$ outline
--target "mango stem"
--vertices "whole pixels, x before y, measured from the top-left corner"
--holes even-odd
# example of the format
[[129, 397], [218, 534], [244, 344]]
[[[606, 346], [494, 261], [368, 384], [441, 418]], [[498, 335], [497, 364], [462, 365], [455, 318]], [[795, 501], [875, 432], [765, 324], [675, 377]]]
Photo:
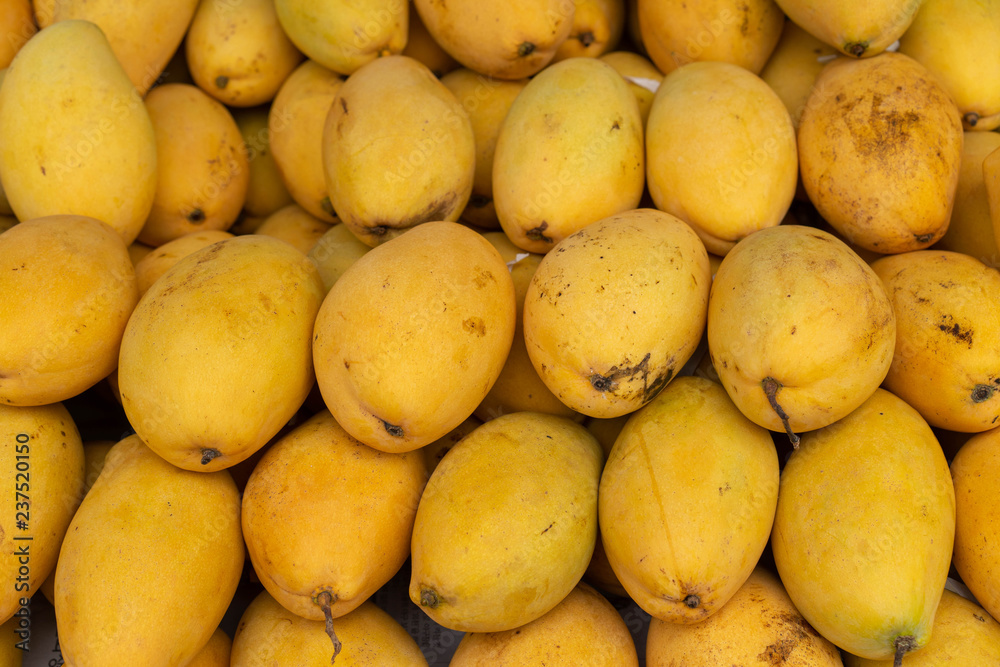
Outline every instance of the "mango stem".
[[800, 438], [791, 429], [788, 416], [780, 405], [777, 400], [777, 392], [783, 386], [772, 377], [765, 377], [762, 382], [763, 389], [771, 407], [782, 422], [787, 435], [794, 449], [798, 449]]
[[327, 635], [331, 638], [334, 648], [331, 664], [335, 664], [335, 659], [342, 649], [342, 645], [335, 632], [333, 626], [333, 617], [331, 609], [333, 602], [333, 598], [329, 591], [323, 591], [316, 597], [316, 602], [320, 605], [325, 617], [325, 630]]

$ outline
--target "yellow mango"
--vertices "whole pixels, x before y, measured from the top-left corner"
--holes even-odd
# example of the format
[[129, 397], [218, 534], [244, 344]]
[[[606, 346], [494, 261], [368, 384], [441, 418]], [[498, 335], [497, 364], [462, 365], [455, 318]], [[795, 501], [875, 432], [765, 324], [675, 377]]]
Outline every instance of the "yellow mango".
[[217, 628], [209, 640], [186, 666], [188, 667], [230, 667], [232, 641], [223, 629]]
[[961, 432], [982, 432], [1000, 424], [1000, 370], [996, 367], [1000, 352], [1000, 273], [968, 255], [947, 251], [925, 250], [884, 257], [872, 263], [871, 267], [883, 282], [893, 306], [897, 331], [893, 361], [883, 383], [884, 387], [909, 403], [933, 426]]
[[954, 548], [954, 566], [962, 580], [982, 606], [995, 618], [1000, 617], [1000, 583], [997, 578], [1000, 567], [1000, 555], [994, 547], [1000, 537], [1000, 426], [972, 437], [958, 451], [951, 463], [951, 471], [956, 495], [956, 526]]
[[661, 71], [667, 74], [689, 63], [707, 61], [730, 63], [756, 74], [760, 72], [778, 42], [784, 22], [784, 15], [773, 0], [711, 0], [695, 3], [684, 0], [638, 0], [638, 17], [643, 43], [651, 59]]
[[302, 60], [303, 56], [283, 30], [276, 13], [275, 0], [200, 0], [185, 37], [185, 54], [190, 73], [198, 87], [227, 106], [238, 107], [251, 107], [271, 101], [286, 78]]
[[456, 221], [470, 197], [475, 168], [475, 140], [468, 116], [453, 94], [423, 65], [407, 56], [388, 56], [364, 66], [349, 77], [340, 88], [327, 117], [322, 139], [324, 170], [330, 200], [337, 217], [371, 247], [391, 239], [409, 229], [429, 221]]
[[364, 0], [360, 1], [334, 0], [273, 0], [281, 27], [298, 48], [310, 59], [339, 74], [349, 75], [364, 65], [384, 56], [401, 53], [407, 43], [409, 10], [408, 0]]
[[473, 131], [475, 150], [475, 166], [471, 196], [461, 215], [462, 220], [484, 229], [497, 229], [500, 225], [493, 200], [493, 167], [496, 144], [502, 124], [514, 101], [527, 83], [527, 79], [511, 81], [491, 79], [466, 68], [460, 68], [442, 77], [441, 81], [459, 101], [469, 117]]
[[800, 446], [788, 459], [782, 472], [771, 543], [777, 571], [793, 603], [809, 624], [843, 650], [870, 659], [894, 658], [919, 649], [927, 643], [936, 609], [946, 582], [955, 533], [956, 497], [946, 459], [930, 427], [910, 405], [881, 388], [858, 408], [832, 425], [803, 435]]
[[423, 456], [428, 475], [432, 473], [447, 452], [463, 438], [484, 422], [475, 416], [471, 416], [451, 431], [437, 440], [419, 449]]
[[994, 268], [1000, 268], [1000, 246], [995, 235], [991, 216], [983, 166], [987, 156], [1000, 148], [1000, 134], [993, 132], [966, 131], [964, 135], [963, 148], [953, 210], [947, 231], [934, 248], [967, 254]]
[[554, 608], [539, 618], [517, 629], [490, 633], [470, 632], [463, 636], [450, 662], [448, 667], [519, 667], [525, 665], [586, 665], [594, 667], [627, 667], [639, 665], [636, 647], [628, 628], [614, 606], [599, 593], [585, 583], [580, 583]]
[[605, 551], [602, 540], [598, 539], [596, 542], [594, 552], [583, 576], [583, 581], [593, 586], [599, 590], [609, 595], [621, 598], [629, 598], [628, 593], [622, 585], [615, 574]]
[[958, 107], [966, 130], [989, 131], [1000, 127], [1000, 91], [992, 82], [1000, 78], [1000, 7], [996, 3], [977, 0], [922, 0], [910, 26], [900, 39], [899, 52], [912, 57], [923, 65], [940, 80]]
[[413, 58], [426, 66], [434, 75], [440, 79], [446, 74], [462, 66], [436, 42], [413, 7], [413, 1], [409, 0], [408, 21], [408, 33], [405, 47], [400, 54]]
[[[453, 222], [432, 222], [421, 225], [366, 253], [349, 267], [329, 291], [316, 319], [313, 351], [317, 382], [327, 407], [346, 431], [369, 446], [388, 452], [410, 451], [440, 438], [472, 414], [497, 379], [510, 348], [515, 327], [515, 293], [510, 274], [498, 252], [476, 232]], [[372, 308], [372, 294], [378, 294], [378, 308]]]
[[120, 0], [59, 0], [53, 4], [52, 23], [67, 20], [84, 20], [96, 24], [108, 39], [112, 50], [140, 95], [145, 95], [157, 80], [180, 45], [200, 0], [135, 0], [124, 2]]
[[327, 293], [349, 266], [371, 249], [368, 245], [359, 240], [347, 226], [342, 224], [335, 224], [314, 244], [307, 254], [311, 261], [316, 265], [324, 285], [324, 289]]
[[428, 664], [416, 642], [398, 622], [372, 602], [367, 602], [351, 613], [333, 620], [332, 627], [336, 643], [331, 643], [324, 622], [304, 619], [286, 610], [265, 589], [252, 601], [241, 617], [233, 639], [231, 665], [243, 667], [298, 667], [302, 665], [334, 665], [338, 667], [380, 667], [388, 665], [403, 667], [424, 667]]
[[328, 196], [323, 168], [322, 143], [315, 140], [322, 135], [327, 115], [344, 78], [311, 60], [306, 60], [290, 74], [276, 95], [269, 111], [268, 121], [270, 153], [290, 195], [300, 206], [314, 216], [331, 224], [337, 220]]
[[601, 539], [610, 564], [623, 587], [643, 610], [661, 620], [684, 624], [702, 622], [723, 607], [748, 578], [766, 546], [778, 497], [779, 461], [769, 433], [743, 416], [717, 383], [691, 376], [679, 377], [646, 406], [632, 416], [619, 435], [604, 467], [599, 494]]
[[792, 21], [786, 21], [777, 45], [760, 72], [760, 76], [774, 91], [783, 102], [791, 117], [793, 125], [796, 129], [817, 79], [825, 65], [838, 52], [833, 47], [823, 42], [804, 30]]
[[623, 78], [609, 65], [595, 58], [573, 58], [552, 65], [531, 80], [514, 101], [504, 121], [496, 145], [493, 167], [493, 193], [497, 216], [504, 231], [517, 247], [542, 255], [567, 236], [593, 222], [638, 207], [645, 181], [642, 120], [636, 100]]
[[840, 57], [828, 64], [819, 76], [800, 119], [798, 141], [801, 176], [805, 190], [822, 217], [849, 240], [863, 248], [886, 254], [927, 248], [943, 236], [951, 216], [961, 159], [963, 136], [960, 113], [944, 88], [926, 68], [904, 54], [890, 52], [862, 60]]
[[668, 667], [679, 664], [688, 667], [716, 667], [722, 665], [797, 665], [812, 667], [843, 667], [840, 654], [836, 647], [817, 633], [799, 614], [777, 577], [761, 566], [757, 566], [744, 583], [718, 612], [707, 620], [694, 624], [680, 624], [652, 618], [647, 633], [645, 663], [649, 667]]
[[44, 28], [49, 26], [52, 22], [56, 0], [31, 0], [31, 3], [35, 21], [39, 28]]
[[598, 57], [615, 49], [618, 45], [624, 30], [625, 14], [625, 0], [573, 0], [575, 5], [572, 25], [569, 36], [557, 49], [552, 62], [556, 62], [572, 57]]
[[241, 133], [227, 107], [195, 86], [187, 84], [166, 84], [155, 87], [144, 100], [155, 132], [159, 169], [155, 195], [151, 212], [137, 238], [140, 242], [156, 247], [192, 232], [212, 230], [225, 231], [231, 227], [242, 209], [249, 183], [249, 166]]
[[[84, 452], [79, 432], [68, 410], [60, 403], [36, 407], [15, 407], [0, 405], [0, 454], [3, 458], [4, 484], [9, 491], [2, 495], [0, 527], [0, 575], [7, 584], [0, 599], [0, 622], [13, 618], [31, 620], [28, 602], [55, 568], [62, 541], [82, 495], [85, 471]], [[12, 635], [4, 635], [4, 644], [12, 644], [16, 641]], [[21, 640], [30, 640], [30, 636], [21, 636]]]
[[688, 225], [668, 214], [651, 209], [638, 209], [605, 218], [564, 239], [542, 260], [532, 278], [524, 299], [523, 322], [525, 345], [531, 361], [547, 388], [569, 407], [590, 417], [611, 418], [632, 412], [649, 402], [674, 377], [696, 349], [704, 330], [711, 278], [705, 247]]
[[610, 65], [623, 76], [636, 97], [639, 106], [643, 127], [645, 127], [656, 91], [664, 76], [650, 60], [636, 53], [628, 51], [613, 51], [600, 56], [600, 60]]
[[[925, 647], [907, 656], [905, 660], [906, 667], [934, 667], [1000, 664], [1000, 625], [979, 605], [951, 591], [946, 589], [937, 608], [930, 640]], [[889, 660], [870, 660], [847, 654], [844, 664], [848, 667], [891, 667], [893, 662]]]
[[[283, 607], [302, 617], [315, 620], [340, 617], [360, 606], [398, 571], [409, 556], [411, 532], [420, 495], [428, 476], [422, 453], [385, 454], [353, 439], [325, 409], [273, 444], [256, 465], [243, 495], [242, 519], [243, 533], [254, 568], [265, 587]], [[336, 479], [335, 490], [330, 488], [331, 479]]]
[[515, 629], [543, 616], [567, 596], [579, 582], [589, 562], [597, 535], [597, 493], [603, 457], [597, 441], [585, 428], [563, 417], [524, 412], [502, 416], [487, 422], [458, 442], [443, 458], [428, 481], [418, 505], [411, 546], [410, 599], [441, 626], [466, 632], [498, 632]]
[[145, 254], [135, 265], [136, 278], [140, 296], [146, 293], [155, 281], [183, 258], [203, 248], [223, 240], [233, 238], [233, 234], [219, 230], [211, 230], [202, 232], [191, 232], [166, 243]]
[[72, 20], [59, 22], [39, 32], [14, 58], [0, 89], [0, 178], [12, 209], [21, 220], [53, 215], [73, 214], [93, 217], [112, 226], [127, 244], [132, 243], [146, 219], [153, 203], [157, 176], [156, 139], [144, 104], [97, 25], [86, 21]]
[[19, 49], [39, 30], [34, 20], [31, 0], [7, 0], [0, 8], [0, 32], [4, 37], [0, 44], [0, 69], [7, 68]]
[[1000, 245], [1000, 147], [987, 155], [984, 159], [982, 164], [984, 184], [986, 191], [995, 240]]
[[249, 181], [243, 210], [246, 215], [266, 217], [286, 206], [293, 203], [293, 199], [282, 177], [270, 146], [271, 131], [269, 126], [270, 116], [270, 106], [264, 105], [251, 108], [234, 109], [233, 117], [243, 137], [245, 150], [249, 166]]
[[414, 0], [414, 7], [430, 34], [441, 47], [465, 67], [491, 78], [515, 80], [533, 76], [551, 62], [557, 49], [570, 36], [576, 5], [576, 0], [512, 0], [506, 3], [485, 5], [477, 0], [452, 0], [442, 3], [431, 0]]
[[787, 17], [813, 35], [836, 48], [845, 55], [857, 58], [865, 58], [882, 53], [905, 33], [924, 0], [873, 0], [863, 4], [845, 3], [839, 0], [774, 0]]
[[793, 200], [798, 177], [798, 161], [794, 126], [784, 104], [763, 80], [743, 68], [728, 63], [696, 62], [667, 74], [656, 94], [646, 127], [647, 185], [656, 207], [682, 219], [694, 228], [710, 253], [725, 255], [739, 240], [759, 230], [780, 224]]
[[66, 665], [116, 664], [167, 665], [185, 664], [211, 639], [233, 597], [243, 568], [244, 554], [240, 524], [240, 502], [236, 487], [228, 472], [198, 473], [182, 470], [161, 459], [135, 435], [123, 439], [108, 453], [103, 471], [73, 517], [61, 548], [55, 582], [57, 631]]
[[298, 205], [293, 203], [283, 207], [266, 218], [264, 222], [255, 230], [254, 234], [269, 236], [279, 239], [288, 243], [304, 254], [308, 254], [313, 247], [332, 226], [324, 221], [313, 216]]
[[708, 306], [707, 337], [712, 363], [724, 388], [743, 413], [754, 422], [772, 430], [785, 430], [794, 444], [798, 440], [794, 432], [817, 429], [839, 420], [863, 403], [881, 383], [889, 369], [896, 340], [896, 321], [892, 305], [881, 280], [868, 265], [842, 242], [822, 230], [796, 225], [780, 225], [746, 236], [723, 260], [713, 280]]
[[131, 425], [151, 449], [182, 469], [206, 472], [223, 469], [245, 459], [266, 444], [302, 405], [313, 383], [311, 340], [313, 323], [323, 297], [322, 284], [314, 266], [298, 250], [277, 239], [256, 235], [223, 240], [186, 256], [164, 274], [146, 292], [129, 321], [122, 342], [119, 366], [119, 382], [123, 407]]
[[0, 349], [4, 350], [0, 370], [0, 403], [11, 405], [48, 405], [76, 396], [104, 378], [116, 368], [122, 334], [138, 300], [135, 272], [121, 237], [107, 225], [90, 217], [52, 216], [22, 222], [0, 235], [0, 320]]

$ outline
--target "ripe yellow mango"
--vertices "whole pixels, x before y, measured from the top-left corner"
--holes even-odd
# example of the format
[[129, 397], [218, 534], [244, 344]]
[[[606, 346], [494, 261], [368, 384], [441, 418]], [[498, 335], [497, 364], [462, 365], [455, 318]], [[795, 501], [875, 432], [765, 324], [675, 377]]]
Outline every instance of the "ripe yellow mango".
[[114, 664], [171, 665], [186, 664], [208, 641], [220, 623], [236, 591], [244, 561], [238, 492], [229, 472], [198, 473], [182, 470], [161, 459], [134, 434], [121, 441], [109, 452], [101, 474], [73, 517], [60, 551], [55, 583], [55, 609], [60, 645], [67, 665]]
[[52, 22], [67, 20], [85, 20], [96, 24], [108, 39], [112, 50], [140, 95], [145, 95], [154, 84], [181, 43], [198, 5], [198, 0], [132, 0], [124, 2], [120, 0], [59, 0], [53, 4]]
[[9, 203], [19, 219], [24, 220], [51, 215], [74, 214], [94, 217], [117, 230], [126, 244], [132, 243], [151, 210], [157, 178], [156, 138], [146, 108], [99, 28], [88, 21], [68, 20], [40, 31], [15, 57], [0, 88], [0, 175]]
[[332, 226], [326, 222], [313, 216], [297, 204], [292, 203], [279, 209], [267, 217], [254, 233], [279, 239], [288, 243], [304, 254], [308, 254], [313, 247]]
[[578, 585], [592, 554], [597, 534], [597, 491], [604, 457], [596, 440], [584, 427], [563, 417], [524, 412], [501, 416], [482, 425], [459, 441], [437, 465], [420, 499], [412, 535], [409, 598], [438, 623], [450, 629], [472, 632], [501, 632], [523, 626], [550, 611]]
[[1000, 584], [997, 580], [997, 574], [1000, 570], [1000, 555], [994, 546], [1000, 538], [1000, 439], [1000, 426], [991, 430], [971, 437], [961, 448], [952, 460], [951, 469], [956, 498], [956, 526], [954, 548], [954, 565], [962, 580], [980, 603], [995, 618], [1000, 617]]
[[476, 232], [453, 222], [428, 222], [366, 253], [349, 267], [329, 291], [316, 319], [313, 351], [317, 382], [327, 407], [347, 432], [369, 446], [388, 452], [408, 451], [435, 441], [470, 416], [497, 379], [509, 351], [515, 327], [515, 293], [510, 274], [498, 251]]
[[954, 207], [947, 231], [934, 248], [967, 254], [994, 268], [1000, 268], [1000, 247], [993, 227], [983, 165], [987, 157], [992, 153], [1000, 149], [1000, 132], [965, 131]]
[[327, 116], [337, 92], [344, 81], [343, 77], [311, 60], [306, 60], [290, 74], [279, 90], [269, 110], [268, 123], [270, 153], [293, 200], [315, 217], [332, 224], [337, 220], [328, 196], [323, 168], [322, 143], [315, 139], [321, 137]]
[[107, 225], [90, 217], [65, 215], [51, 216], [22, 222], [0, 235], [0, 320], [0, 349], [4, 350], [0, 368], [0, 403], [11, 405], [44, 405], [59, 402], [80, 394], [112, 372], [116, 367], [122, 335], [139, 296], [133, 267], [121, 237]]
[[557, 49], [569, 37], [576, 7], [576, 0], [513, 0], [500, 4], [484, 4], [476, 0], [450, 0], [446, 4], [429, 0], [415, 0], [413, 5], [432, 37], [453, 57], [465, 67], [491, 78], [514, 80], [529, 77], [537, 73], [552, 61]]
[[155, 132], [159, 169], [152, 210], [137, 238], [139, 242], [155, 247], [196, 231], [217, 230], [226, 231], [233, 225], [243, 206], [249, 182], [249, 166], [241, 134], [231, 114], [225, 106], [195, 86], [187, 84], [163, 84], [150, 91], [144, 101]]
[[589, 224], [615, 214], [634, 209], [639, 204], [645, 181], [642, 121], [636, 99], [624, 80], [611, 66], [595, 58], [573, 58], [551, 65], [531, 80], [514, 101], [504, 121], [496, 145], [493, 167], [493, 193], [497, 216], [504, 231], [517, 246], [530, 252], [545, 254], [559, 241]]
[[406, 45], [401, 54], [414, 58], [426, 66], [440, 79], [446, 74], [462, 66], [453, 58], [436, 42], [427, 29], [417, 12], [411, 9], [408, 19], [408, 32]]
[[625, 0], [574, 0], [575, 7], [572, 26], [568, 38], [557, 48], [553, 63], [573, 57], [598, 57], [615, 49], [618, 45], [624, 30], [625, 14]]
[[212, 635], [210, 639], [194, 657], [187, 667], [230, 667], [232, 641], [223, 629], [219, 628]]
[[638, 18], [643, 43], [652, 61], [666, 74], [689, 63], [703, 61], [726, 62], [740, 67], [758, 74], [778, 42], [785, 17], [773, 0], [710, 0], [706, 2], [691, 3], [684, 0], [638, 0]]
[[635, 644], [626, 624], [613, 605], [589, 585], [581, 582], [554, 608], [539, 618], [519, 628], [500, 632], [487, 633], [471, 632], [463, 636], [450, 662], [448, 667], [518, 667], [532, 664], [545, 665], [549, 664], [584, 665], [595, 667], [638, 667], [638, 658]]
[[328, 292], [347, 268], [363, 255], [369, 251], [371, 247], [359, 240], [347, 226], [342, 224], [335, 224], [314, 244], [307, 254], [310, 259], [316, 266], [323, 281], [325, 292]]
[[389, 454], [370, 448], [347, 434], [325, 409], [273, 444], [256, 465], [244, 491], [242, 513], [243, 533], [255, 571], [269, 593], [287, 609], [304, 618], [324, 621], [326, 612], [335, 619], [357, 608], [398, 571], [410, 554], [410, 538], [417, 506], [428, 474], [421, 452]]
[[327, 117], [322, 139], [324, 170], [330, 200], [336, 215], [363, 241], [374, 247], [413, 227], [429, 221], [457, 221], [470, 196], [475, 169], [475, 140], [468, 116], [453, 94], [423, 65], [407, 56], [388, 56], [364, 66], [349, 77], [340, 88]]
[[625, 78], [630, 88], [635, 95], [638, 103], [644, 128], [645, 127], [656, 91], [665, 76], [648, 59], [636, 53], [628, 51], [613, 51], [600, 56], [600, 60], [610, 65]]
[[820, 40], [804, 30], [792, 21], [786, 21], [777, 45], [761, 71], [760, 76], [774, 91], [785, 105], [796, 129], [817, 79], [829, 59], [837, 53], [836, 49]]
[[774, 0], [787, 17], [813, 35], [836, 48], [843, 54], [857, 58], [863, 58], [876, 55], [884, 51], [904, 34], [924, 0], [876, 0], [862, 4], [845, 3], [838, 0]]
[[800, 120], [798, 131], [799, 159], [803, 186], [822, 217], [854, 244], [884, 254], [927, 248], [945, 235], [953, 206], [963, 142], [961, 118], [957, 108], [938, 79], [918, 62], [900, 53], [890, 52], [862, 60], [840, 57], [827, 65], [818, 77]]
[[615, 417], [632, 412], [650, 401], [672, 379], [691, 356], [703, 335], [711, 280], [707, 254], [701, 241], [688, 225], [668, 214], [652, 209], [637, 209], [604, 218], [565, 238], [541, 261], [529, 284], [524, 301], [523, 324], [526, 350], [537, 372], [550, 391], [571, 409], [592, 417]]
[[0, 43], [0, 70], [8, 67], [12, 59], [24, 44], [37, 32], [38, 28], [34, 20], [31, 0], [9, 0], [0, 7], [0, 33], [4, 34], [4, 38]]
[[286, 610], [265, 589], [252, 601], [241, 617], [233, 639], [231, 664], [244, 666], [298, 667], [302, 665], [334, 665], [338, 667], [382, 667], [388, 665], [403, 667], [427, 667], [427, 661], [416, 642], [398, 622], [372, 602], [367, 602], [350, 614], [333, 620], [332, 628], [340, 647], [336, 654], [323, 622], [304, 619]]
[[882, 282], [869, 266], [842, 242], [823, 230], [796, 225], [782, 225], [757, 232], [740, 241], [724, 258], [713, 280], [708, 308], [707, 337], [712, 363], [724, 387], [741, 411], [754, 422], [772, 430], [786, 430], [794, 443], [794, 432], [820, 428], [842, 418], [863, 403], [881, 383], [889, 369], [896, 340], [895, 314]]
[[201, 0], [187, 31], [184, 43], [186, 59], [193, 80], [204, 91], [227, 106], [238, 107], [251, 107], [271, 101], [286, 78], [302, 60], [303, 56], [283, 30], [276, 13], [275, 0]]
[[762, 566], [757, 566], [728, 602], [712, 617], [696, 624], [684, 625], [653, 618], [648, 628], [646, 646], [646, 666], [651, 667], [669, 667], [680, 664], [686, 667], [716, 667], [722, 665], [799, 665], [811, 667], [843, 667], [840, 654], [836, 647], [817, 633], [799, 614], [777, 577]]
[[763, 80], [743, 68], [727, 63], [698, 61], [668, 74], [657, 91], [646, 126], [647, 184], [656, 206], [693, 226], [709, 252], [724, 256], [740, 239], [759, 230], [780, 224], [794, 197], [798, 176], [798, 160], [794, 126], [782, 101]]
[[1000, 245], [1000, 148], [987, 155], [982, 164], [984, 182], [996, 242]]
[[296, 249], [277, 239], [255, 235], [220, 241], [183, 258], [149, 288], [130, 319], [122, 341], [119, 366], [119, 382], [123, 407], [131, 424], [151, 449], [182, 469], [206, 472], [226, 468], [250, 456], [278, 432], [302, 405], [313, 383], [311, 345], [312, 327], [323, 296], [322, 284], [314, 265]]
[[[22, 609], [54, 570], [63, 538], [83, 494], [85, 467], [83, 446], [76, 425], [67, 409], [60, 403], [36, 407], [15, 407], [0, 405], [0, 454], [3, 458], [4, 483], [9, 492], [2, 494], [0, 526], [0, 575], [7, 584], [0, 596], [0, 622], [15, 616], [18, 621], [27, 618], [30, 627], [30, 610], [26, 613]], [[13, 635], [5, 635], [5, 645], [16, 642]]]
[[293, 203], [293, 199], [282, 177], [270, 147], [271, 132], [269, 127], [270, 115], [268, 105], [249, 108], [238, 108], [233, 111], [233, 117], [242, 135], [249, 166], [249, 181], [243, 208], [244, 215], [265, 217], [288, 205]]
[[931, 425], [959, 432], [982, 432], [1000, 424], [1000, 369], [996, 366], [1000, 353], [1000, 273], [969, 255], [947, 251], [925, 250], [884, 257], [872, 262], [871, 267], [883, 282], [893, 306], [897, 330], [894, 358], [882, 385], [918, 410]]
[[233, 234], [219, 230], [212, 230], [203, 232], [191, 232], [149, 251], [135, 265], [136, 278], [140, 296], [146, 293], [155, 281], [183, 258], [203, 248], [223, 240], [233, 238]]
[[619, 435], [605, 465], [599, 492], [601, 538], [610, 564], [623, 587], [642, 609], [656, 618], [675, 623], [688, 624], [704, 621], [722, 608], [748, 578], [766, 546], [778, 498], [779, 462], [769, 433], [742, 415], [719, 384], [692, 376], [682, 376], [665, 388], [650, 404], [633, 414]]
[[819, 633], [845, 651], [871, 659], [885, 659], [917, 650], [926, 645], [948, 573], [955, 534], [955, 493], [947, 462], [933, 432], [917, 411], [889, 392], [879, 389], [852, 413], [832, 425], [803, 435], [800, 447], [790, 456], [782, 472], [771, 544], [778, 573], [795, 607]]
[[365, 0], [359, 1], [333, 0], [272, 0], [282, 29], [299, 49], [310, 59], [339, 74], [349, 75], [364, 65], [386, 55], [401, 53], [407, 43], [408, 23], [410, 9], [408, 0]]

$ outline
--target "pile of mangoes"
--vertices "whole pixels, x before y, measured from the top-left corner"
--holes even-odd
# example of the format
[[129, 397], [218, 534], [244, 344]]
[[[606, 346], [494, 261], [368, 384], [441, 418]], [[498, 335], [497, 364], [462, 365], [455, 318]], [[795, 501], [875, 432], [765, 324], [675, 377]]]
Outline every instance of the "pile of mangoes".
[[[0, 657], [19, 666], [31, 642], [31, 597], [40, 592], [52, 604], [65, 665], [428, 665], [428, 649], [373, 600], [390, 581], [408, 578], [410, 604], [438, 626], [464, 634], [449, 665], [1000, 665], [1000, 133], [1000, 3], [965, 0], [510, 0], [116, 0], [5, 0], [0, 8], [0, 462]], [[97, 442], [83, 422], [83, 400], [128, 427], [121, 438]], [[630, 600], [651, 617], [642, 652], [612, 600]], [[219, 624], [235, 610], [242, 616], [231, 634]], [[236, 593], [250, 585], [255, 599], [239, 608]]]

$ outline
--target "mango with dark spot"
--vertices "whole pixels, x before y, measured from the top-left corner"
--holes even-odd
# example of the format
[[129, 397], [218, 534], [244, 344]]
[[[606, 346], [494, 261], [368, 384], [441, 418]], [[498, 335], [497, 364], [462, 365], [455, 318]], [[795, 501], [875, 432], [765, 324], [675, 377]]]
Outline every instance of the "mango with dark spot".
[[826, 43], [834, 46], [842, 53], [853, 58], [868, 58], [883, 52], [903, 35], [912, 22], [921, 4], [921, 0], [876, 0], [860, 4], [845, 3], [840, 0], [774, 0], [780, 9], [793, 21]]

